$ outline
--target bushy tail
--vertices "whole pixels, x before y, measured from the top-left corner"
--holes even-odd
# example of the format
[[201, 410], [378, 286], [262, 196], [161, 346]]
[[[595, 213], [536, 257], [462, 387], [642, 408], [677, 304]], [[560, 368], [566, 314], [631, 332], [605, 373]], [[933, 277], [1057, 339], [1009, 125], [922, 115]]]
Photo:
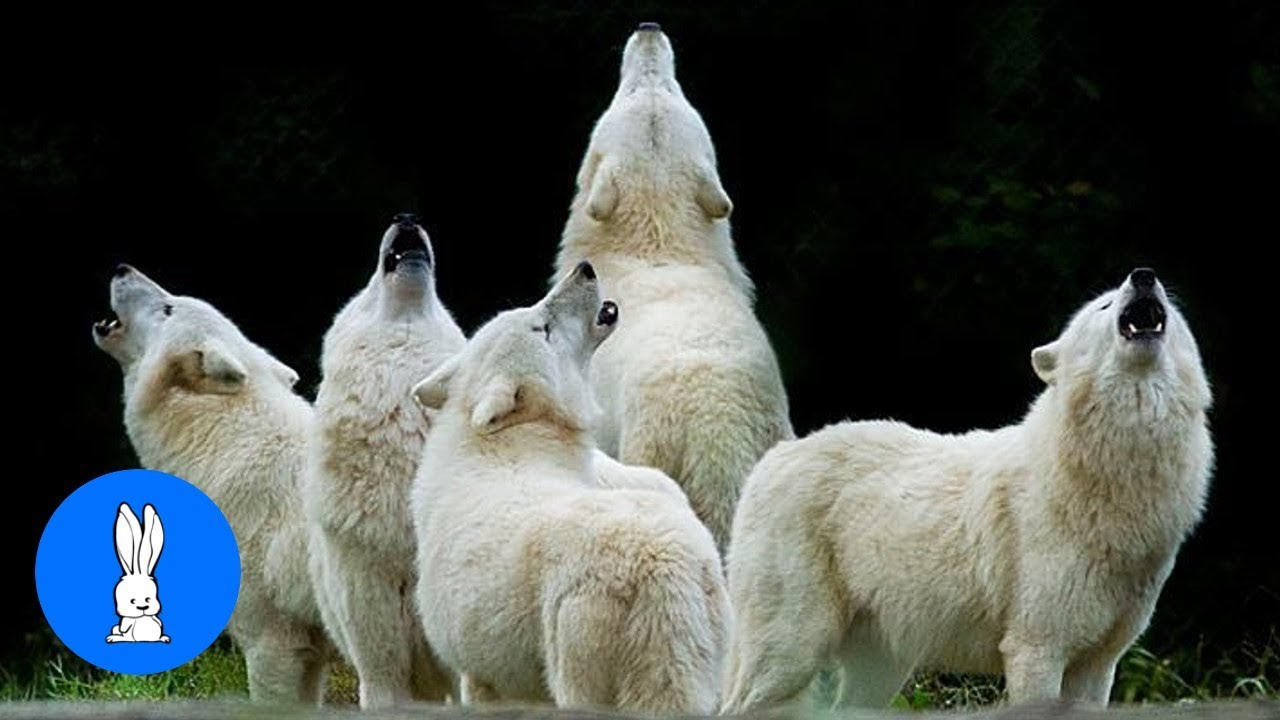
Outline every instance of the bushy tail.
[[768, 440], [748, 434], [750, 429], [716, 422], [703, 424], [691, 423], [684, 434], [686, 450], [680, 470], [673, 476], [684, 490], [694, 511], [708, 528], [722, 556], [727, 552], [734, 515], [745, 480], [758, 460], [777, 439]]
[[767, 398], [751, 396], [749, 380], [711, 367], [671, 382], [682, 391], [668, 398], [673, 404], [652, 401], [630, 403], [623, 428], [619, 458], [623, 463], [656, 467], [674, 478], [685, 492], [695, 513], [710, 531], [722, 556], [727, 550], [734, 513], [744, 481], [762, 455], [781, 440], [795, 437], [784, 408], [771, 407]]
[[670, 582], [653, 582], [644, 588], [633, 607], [625, 641], [636, 661], [619, 680], [618, 708], [660, 712], [708, 715], [717, 708], [723, 658], [731, 612], [718, 561], [699, 564], [696, 575], [672, 578]]
[[548, 669], [557, 706], [615, 706], [620, 709], [650, 712], [708, 715], [716, 710], [723, 650], [727, 639], [730, 610], [718, 559], [710, 555], [710, 542], [706, 559], [650, 557], [644, 577], [629, 577], [630, 597], [609, 593], [579, 594], [560, 604], [555, 657], [548, 658]]

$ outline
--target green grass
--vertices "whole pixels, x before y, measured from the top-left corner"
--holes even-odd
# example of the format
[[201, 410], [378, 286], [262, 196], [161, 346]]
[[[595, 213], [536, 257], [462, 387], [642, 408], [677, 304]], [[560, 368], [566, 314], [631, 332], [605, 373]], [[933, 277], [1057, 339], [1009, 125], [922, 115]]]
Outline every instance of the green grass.
[[1260, 643], [1245, 641], [1233, 649], [1210, 654], [1203, 645], [1179, 650], [1161, 657], [1139, 647], [1132, 648], [1120, 662], [1113, 698], [1121, 702], [1165, 702], [1222, 698], [1280, 699], [1280, 629], [1273, 628], [1266, 640]]
[[74, 700], [109, 700], [199, 698], [214, 698], [228, 696], [248, 696], [242, 656], [224, 638], [190, 663], [168, 672], [144, 676], [125, 675], [99, 670], [81, 660], [52, 639], [42, 636], [29, 641], [30, 661], [27, 666], [0, 670], [0, 699], [11, 700], [55, 699]]
[[[77, 657], [47, 631], [27, 637], [27, 662], [0, 668], [0, 701], [57, 699], [62, 700], [144, 700], [248, 698], [243, 656], [225, 636], [191, 662], [168, 672], [144, 676], [124, 675], [95, 668]], [[332, 703], [353, 703], [356, 697], [356, 680], [349, 670], [339, 667], [330, 676], [326, 700]]]
[[[1202, 645], [1159, 656], [1142, 646], [1135, 646], [1121, 659], [1112, 693], [1112, 703], [1161, 703], [1229, 699], [1280, 699], [1280, 630], [1272, 628], [1267, 639], [1260, 643], [1246, 641], [1231, 649], [1211, 655]], [[912, 679], [892, 705], [902, 709], [968, 708], [990, 704], [1005, 697], [1001, 678], [948, 675], [927, 675]]]
[[[146, 676], [121, 675], [100, 670], [80, 660], [47, 631], [29, 636], [25, 662], [0, 668], [0, 700], [145, 700], [235, 698], [248, 697], [242, 656], [225, 637], [190, 663], [169, 672]], [[1244, 642], [1235, 647], [1214, 653], [1199, 645], [1159, 656], [1142, 647], [1134, 647], [1120, 662], [1112, 701], [1127, 703], [1197, 701], [1228, 698], [1280, 699], [1280, 630], [1273, 629], [1263, 642]], [[1003, 699], [1003, 683], [997, 678], [945, 675], [924, 675], [910, 681], [892, 705], [901, 709], [973, 708]], [[354, 703], [356, 695], [356, 680], [347, 668], [338, 668], [331, 676], [326, 700], [331, 703]], [[815, 703], [829, 702], [835, 691], [834, 675], [824, 674], [817, 683]]]
[[[1121, 660], [1112, 694], [1112, 703], [1161, 703], [1231, 699], [1280, 699], [1280, 629], [1272, 629], [1267, 639], [1260, 643], [1246, 641], [1231, 649], [1211, 655], [1203, 645], [1159, 656], [1142, 646], [1135, 646]], [[998, 677], [946, 674], [927, 674], [912, 678], [893, 701], [892, 707], [905, 710], [968, 709], [992, 704], [1005, 698], [1003, 679]], [[823, 673], [815, 683], [812, 703], [817, 707], [829, 706], [835, 697], [838, 681], [834, 673]]]

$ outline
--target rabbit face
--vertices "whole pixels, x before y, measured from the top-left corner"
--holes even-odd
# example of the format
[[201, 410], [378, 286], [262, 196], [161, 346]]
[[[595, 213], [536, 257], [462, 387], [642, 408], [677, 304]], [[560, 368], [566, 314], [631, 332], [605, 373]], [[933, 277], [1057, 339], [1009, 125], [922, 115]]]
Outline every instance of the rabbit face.
[[137, 618], [147, 616], [156, 616], [160, 611], [157, 584], [153, 578], [141, 575], [126, 575], [120, 580], [115, 589], [116, 612], [122, 618]]

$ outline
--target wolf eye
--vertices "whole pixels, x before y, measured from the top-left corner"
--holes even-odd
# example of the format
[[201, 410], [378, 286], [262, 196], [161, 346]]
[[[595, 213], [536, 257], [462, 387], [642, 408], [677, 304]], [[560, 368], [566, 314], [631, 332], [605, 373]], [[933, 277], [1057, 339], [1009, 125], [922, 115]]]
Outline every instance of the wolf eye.
[[1109, 301], [1097, 309], [1100, 312], [1107, 309], [1112, 306], [1113, 302], [1114, 301]]
[[130, 603], [136, 603], [136, 599], [130, 599]]
[[545, 336], [545, 337], [549, 342], [550, 334], [550, 323], [545, 323], [540, 326], [536, 326], [531, 329], [535, 332], [542, 332]]
[[171, 316], [173, 311], [173, 306], [170, 304], [164, 304], [163, 311], [166, 316]]

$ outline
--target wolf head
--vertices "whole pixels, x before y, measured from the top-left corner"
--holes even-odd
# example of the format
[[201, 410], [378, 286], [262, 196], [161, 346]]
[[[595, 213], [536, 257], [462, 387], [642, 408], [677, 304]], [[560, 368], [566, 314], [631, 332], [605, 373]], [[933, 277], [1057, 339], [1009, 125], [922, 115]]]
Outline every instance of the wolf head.
[[96, 344], [119, 362], [125, 374], [127, 388], [142, 374], [158, 379], [162, 389], [176, 389], [198, 393], [235, 394], [252, 381], [277, 383], [288, 390], [298, 380], [298, 374], [243, 336], [234, 324], [208, 303], [195, 298], [174, 295], [131, 266], [119, 265], [115, 271], [109, 287], [112, 316], [93, 325], [93, 337]]
[[[317, 407], [324, 407], [325, 422], [343, 417], [347, 411], [373, 416], [386, 413], [408, 399], [407, 390], [444, 357], [462, 348], [464, 335], [437, 296], [435, 282], [436, 260], [429, 237], [413, 214], [398, 213], [379, 239], [376, 263], [368, 283], [341, 308], [324, 337], [321, 358], [324, 377], [317, 395]], [[370, 397], [380, 399], [375, 403], [368, 402]]]
[[591, 218], [600, 223], [623, 222], [632, 216], [631, 209], [654, 210], [653, 203], [670, 204], [669, 208], [704, 223], [728, 218], [733, 206], [718, 177], [715, 152], [708, 132], [699, 114], [686, 99], [676, 78], [674, 56], [670, 39], [653, 23], [643, 23], [627, 42], [623, 55], [620, 84], [610, 106], [596, 124], [586, 159], [579, 174], [579, 200]]
[[504, 311], [480, 329], [459, 354], [453, 357], [412, 390], [416, 400], [424, 407], [462, 413], [477, 434], [491, 434], [517, 424], [542, 420], [552, 421], [574, 432], [588, 429], [596, 412], [586, 377], [592, 353], [612, 331], [618, 319], [618, 308], [612, 301], [602, 300], [593, 267], [583, 261], [556, 285], [542, 300], [532, 307]]
[[1199, 409], [1208, 408], [1210, 393], [1195, 340], [1187, 323], [1151, 269], [1139, 268], [1132, 271], [1120, 286], [1087, 303], [1071, 320], [1059, 338], [1034, 350], [1031, 357], [1034, 370], [1049, 385], [1110, 382], [1139, 382], [1169, 380], [1188, 393]]

